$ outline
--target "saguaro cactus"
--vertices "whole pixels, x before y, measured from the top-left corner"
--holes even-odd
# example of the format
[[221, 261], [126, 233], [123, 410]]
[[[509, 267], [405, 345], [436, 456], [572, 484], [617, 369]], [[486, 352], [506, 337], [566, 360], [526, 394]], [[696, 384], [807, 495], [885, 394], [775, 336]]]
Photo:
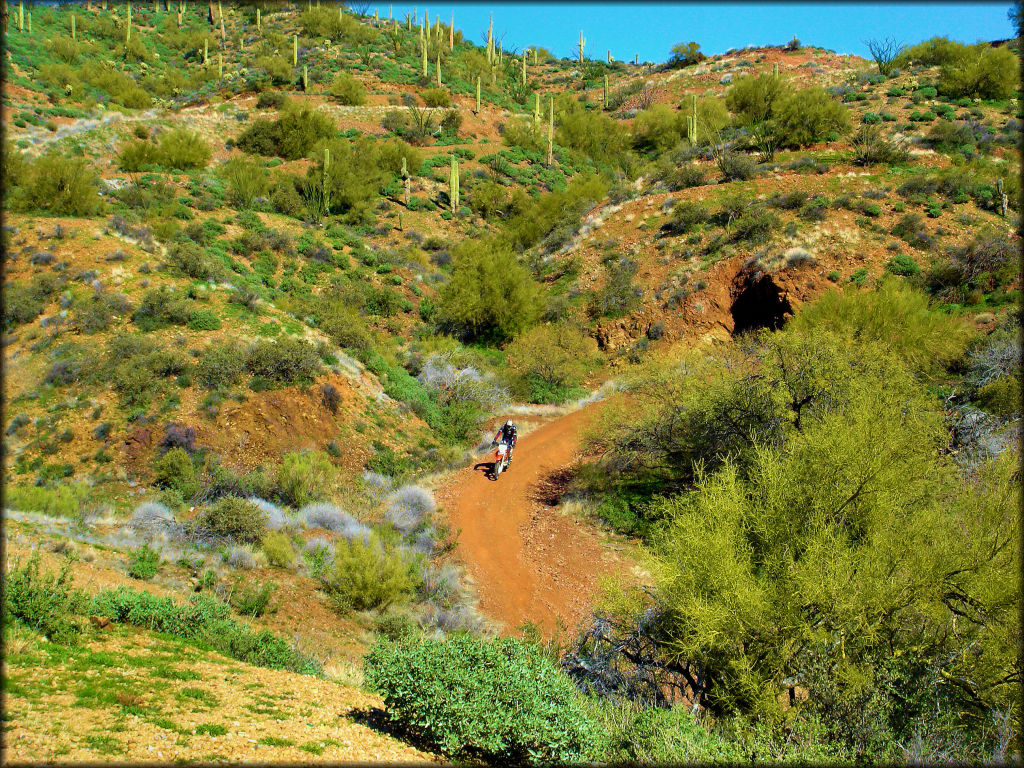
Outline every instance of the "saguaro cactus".
[[437, 86], [440, 88], [442, 84], [441, 62], [439, 52], [436, 59], [436, 76]]
[[549, 99], [549, 124], [547, 148], [547, 167], [551, 167], [553, 163], [553, 95]]
[[527, 77], [527, 54], [524, 50], [522, 57], [522, 61], [521, 80], [523, 85], [527, 84], [526, 83]]
[[778, 63], [776, 62], [774, 63], [773, 64], [773, 77], [777, 78], [779, 73], [778, 67]]
[[219, 75], [219, 79], [223, 79], [224, 75], [224, 70], [223, 53], [218, 51], [218, 61]]
[[580, 32], [578, 46], [578, 52], [579, 62], [582, 64], [584, 60], [584, 52], [585, 40], [582, 30]]
[[261, 32], [261, 10], [257, 6], [256, 11], [256, 20], [257, 30]]
[[449, 28], [449, 50], [453, 52], [454, 44], [454, 13], [452, 10]]
[[425, 37], [421, 37], [422, 71], [422, 75], [425, 79], [428, 75], [427, 58], [427, 43]]
[[610, 52], [610, 50], [608, 50], [607, 53], [607, 63], [610, 64], [612, 63], [612, 58]]
[[486, 53], [488, 65], [492, 63], [494, 51], [493, 36], [493, 13], [491, 13], [490, 18], [488, 32]]
[[18, 16], [19, 32], [24, 32], [25, 26], [25, 16], [24, 5], [23, 0], [20, 0], [18, 7]]
[[293, 66], [297, 66], [298, 55], [297, 34], [293, 34]]
[[608, 110], [608, 76], [606, 72], [603, 77], [603, 100], [602, 105], [604, 110]]
[[479, 74], [476, 79], [476, 87], [475, 91], [476, 99], [475, 114], [479, 114], [481, 107], [481, 82]]
[[206, 65], [208, 64], [208, 39], [204, 38], [203, 59], [203, 64]]
[[450, 180], [449, 184], [450, 188], [449, 194], [453, 214], [457, 212], [460, 204], [459, 172], [458, 171], [458, 160], [453, 156], [451, 159]]
[[77, 40], [76, 19], [75, 14], [71, 14], [71, 31], [73, 40]]
[[330, 190], [328, 178], [330, 162], [330, 153], [328, 148], [324, 148], [324, 163], [322, 181], [322, 194], [324, 202], [324, 210], [325, 214], [329, 211], [330, 203]]
[[302, 80], [303, 92], [308, 92], [308, 65], [303, 65]]
[[535, 91], [534, 118], [534, 122], [535, 126], [538, 126], [540, 121], [540, 93]]
[[401, 173], [403, 179], [404, 193], [404, 202], [407, 207], [409, 205], [411, 188], [411, 182], [410, 175], [407, 168], [407, 159], [403, 155]]
[[688, 117], [688, 134], [692, 145], [695, 145], [697, 141], [697, 118], [696, 95], [692, 93], [690, 97], [691, 109], [691, 113]]

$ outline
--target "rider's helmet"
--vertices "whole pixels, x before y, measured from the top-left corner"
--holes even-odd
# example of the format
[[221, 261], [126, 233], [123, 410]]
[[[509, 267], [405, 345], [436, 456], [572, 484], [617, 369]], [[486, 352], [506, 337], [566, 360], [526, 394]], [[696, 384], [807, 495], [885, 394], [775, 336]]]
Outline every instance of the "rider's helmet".
[[510, 419], [506, 421], [506, 426], [510, 428], [513, 426], [513, 423], [511, 419]]

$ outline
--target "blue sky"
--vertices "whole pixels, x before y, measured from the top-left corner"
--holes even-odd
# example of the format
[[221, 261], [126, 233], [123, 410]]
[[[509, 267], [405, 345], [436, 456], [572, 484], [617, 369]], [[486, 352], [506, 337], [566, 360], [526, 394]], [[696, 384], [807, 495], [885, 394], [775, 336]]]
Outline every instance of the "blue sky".
[[[893, 36], [909, 45], [939, 35], [967, 43], [1012, 37], [1015, 33], [1007, 15], [1013, 3], [945, 3], [941, 2], [879, 3], [610, 3], [428, 3], [415, 5], [419, 18], [426, 8], [432, 21], [437, 14], [446, 23], [454, 10], [456, 27], [475, 43], [485, 39], [489, 13], [493, 11], [496, 37], [503, 37], [503, 49], [521, 50], [534, 44], [550, 49], [557, 57], [574, 55], [581, 28], [586, 39], [585, 56], [603, 59], [609, 49], [616, 60], [630, 60], [638, 53], [641, 61], [664, 62], [675, 43], [696, 40], [707, 55], [749, 45], [785, 44], [795, 35], [804, 43], [867, 57], [863, 39]], [[391, 4], [393, 16], [402, 19], [413, 10], [413, 4]], [[389, 4], [370, 4], [369, 13], [377, 8], [387, 18]]]

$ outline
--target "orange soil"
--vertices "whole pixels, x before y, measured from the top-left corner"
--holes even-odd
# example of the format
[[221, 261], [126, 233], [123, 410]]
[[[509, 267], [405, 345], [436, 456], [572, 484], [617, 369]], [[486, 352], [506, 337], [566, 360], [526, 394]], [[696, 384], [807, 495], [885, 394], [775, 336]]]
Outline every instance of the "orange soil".
[[548, 422], [519, 438], [512, 467], [496, 481], [489, 479], [490, 456], [484, 456], [484, 462], [462, 470], [438, 496], [458, 536], [457, 556], [464, 561], [468, 575], [477, 586], [482, 614], [501, 624], [503, 633], [512, 634], [528, 620], [550, 637], [562, 623], [570, 631], [586, 618], [603, 576], [615, 574], [623, 583], [631, 578], [631, 565], [599, 531], [554, 508], [545, 487], [557, 481], [557, 474], [577, 458], [583, 430], [594, 419], [604, 404], [586, 408]]

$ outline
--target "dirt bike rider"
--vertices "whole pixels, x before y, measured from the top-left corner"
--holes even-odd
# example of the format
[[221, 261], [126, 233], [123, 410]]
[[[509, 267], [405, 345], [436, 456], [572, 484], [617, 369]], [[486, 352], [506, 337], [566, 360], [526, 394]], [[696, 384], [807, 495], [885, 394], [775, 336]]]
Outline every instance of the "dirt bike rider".
[[492, 446], [496, 446], [500, 441], [509, 445], [508, 458], [507, 463], [510, 464], [517, 437], [516, 427], [510, 418], [498, 431], [492, 441]]

